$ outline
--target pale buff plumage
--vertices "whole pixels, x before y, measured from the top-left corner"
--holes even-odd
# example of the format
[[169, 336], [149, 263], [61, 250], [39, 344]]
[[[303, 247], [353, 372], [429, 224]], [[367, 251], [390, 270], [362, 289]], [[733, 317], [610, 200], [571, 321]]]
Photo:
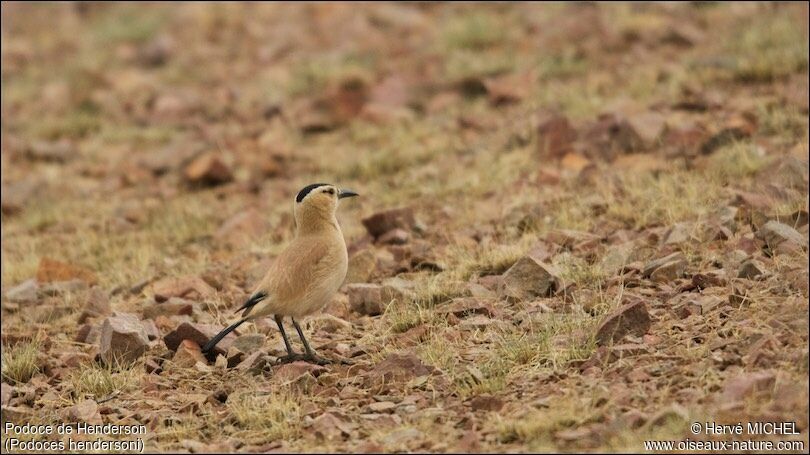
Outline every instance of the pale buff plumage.
[[[255, 288], [251, 296], [240, 309], [244, 308], [241, 319], [223, 330], [206, 344], [202, 351], [208, 352], [226, 335], [246, 321], [274, 315], [288, 352], [286, 359], [293, 360], [300, 359], [324, 363], [328, 361], [317, 356], [308, 344], [298, 323], [295, 319], [322, 310], [345, 280], [348, 266], [348, 257], [344, 238], [336, 217], [336, 211], [340, 199], [358, 195], [350, 190], [340, 190], [332, 185], [324, 184], [313, 184], [301, 190], [297, 196], [294, 211], [296, 226], [295, 238], [278, 256], [264, 277]], [[284, 317], [290, 317], [305, 347], [306, 355], [294, 354], [282, 322]]]
[[243, 317], [254, 318], [270, 315], [301, 317], [320, 310], [325, 306], [344, 281], [347, 272], [348, 258], [344, 237], [335, 217], [336, 197], [323, 192], [307, 195], [303, 202], [296, 205], [295, 214], [297, 230], [295, 238], [285, 250], [278, 256], [264, 277], [254, 290], [254, 294], [262, 292], [267, 294], [267, 298], [252, 308], [247, 308], [243, 313]]

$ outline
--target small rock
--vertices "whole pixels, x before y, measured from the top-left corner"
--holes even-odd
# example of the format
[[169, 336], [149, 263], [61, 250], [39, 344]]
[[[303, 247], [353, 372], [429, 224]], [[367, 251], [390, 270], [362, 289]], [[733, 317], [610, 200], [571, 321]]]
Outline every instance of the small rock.
[[774, 374], [770, 372], [755, 372], [751, 373], [744, 373], [727, 381], [722, 394], [721, 401], [725, 403], [740, 401], [749, 395], [756, 392], [766, 390], [773, 387], [776, 378]]
[[683, 276], [686, 266], [686, 260], [672, 260], [658, 267], [650, 276], [651, 280], [661, 283], [669, 282]]
[[328, 370], [325, 367], [301, 361], [296, 361], [279, 366], [274, 373], [274, 377], [283, 382], [296, 382], [304, 375], [308, 374], [317, 377]]
[[12, 288], [7, 290], [4, 296], [5, 300], [14, 303], [34, 303], [37, 299], [39, 285], [35, 279], [29, 279]]
[[365, 249], [354, 254], [349, 260], [348, 269], [346, 280], [346, 283], [367, 283], [376, 269], [377, 260], [374, 252], [369, 249]]
[[642, 141], [644, 149], [648, 149], [654, 146], [661, 137], [666, 127], [666, 121], [663, 115], [653, 111], [630, 116], [627, 120], [629, 127], [633, 129], [636, 134]]
[[194, 367], [199, 362], [207, 365], [207, 362], [200, 349], [200, 346], [193, 341], [189, 340], [183, 340], [178, 347], [172, 359], [173, 363], [179, 367], [188, 368]]
[[692, 284], [698, 289], [702, 290], [710, 287], [725, 286], [727, 282], [725, 278], [725, 273], [721, 270], [719, 271], [693, 274], [692, 279]]
[[189, 183], [194, 184], [214, 186], [231, 181], [233, 177], [231, 170], [219, 157], [212, 153], [208, 153], [202, 155], [195, 159], [185, 168], [184, 177]]
[[483, 302], [476, 298], [472, 297], [473, 298], [457, 298], [446, 304], [436, 308], [437, 313], [442, 314], [452, 314], [459, 318], [464, 318], [473, 315], [483, 315], [490, 318], [496, 316], [496, 312], [492, 305]]
[[67, 420], [73, 422], [98, 423], [102, 423], [101, 415], [99, 413], [98, 403], [91, 399], [86, 399], [75, 405], [67, 408], [66, 413]]
[[3, 382], [0, 386], [0, 405], [4, 406], [8, 405], [11, 399], [14, 394], [14, 387], [10, 385]]
[[[220, 331], [220, 327], [206, 324], [184, 322], [171, 332], [164, 337], [164, 343], [170, 350], [175, 351], [183, 340], [190, 340], [194, 342], [199, 346], [203, 346]], [[213, 358], [217, 355], [225, 355], [237, 336], [232, 332], [222, 339], [213, 350]]]
[[763, 268], [761, 264], [757, 261], [752, 259], [744, 262], [741, 266], [737, 276], [738, 278], [751, 279], [764, 274]]
[[383, 313], [388, 302], [383, 302], [382, 291], [382, 286], [377, 284], [363, 283], [354, 283], [346, 286], [346, 291], [349, 298], [349, 303], [353, 311], [365, 315], [375, 316]]
[[691, 47], [701, 43], [705, 39], [705, 35], [704, 31], [692, 24], [686, 21], [676, 21], [669, 25], [667, 31], [661, 39], [664, 43], [670, 43], [678, 46]]
[[87, 288], [87, 284], [85, 281], [78, 279], [71, 279], [73, 280], [58, 281], [47, 283], [40, 287], [39, 294], [46, 296], [56, 296], [64, 294], [77, 292]]
[[354, 283], [346, 286], [350, 307], [356, 312], [361, 314], [375, 316], [383, 313], [390, 302], [395, 299], [401, 299], [411, 291], [413, 285], [408, 281], [396, 278], [384, 280], [383, 285], [364, 283]]
[[161, 337], [160, 331], [154, 321], [150, 319], [141, 321], [144, 327], [145, 332], [146, 332], [149, 340], [152, 341], [157, 339]]
[[675, 245], [685, 243], [691, 241], [693, 238], [692, 234], [694, 230], [694, 225], [691, 223], [681, 222], [672, 226], [664, 238], [663, 244], [668, 245]]
[[248, 372], [254, 374], [260, 374], [269, 369], [270, 362], [265, 352], [259, 351], [254, 351], [243, 359], [236, 367], [237, 371]]
[[559, 158], [572, 151], [573, 143], [577, 139], [577, 134], [565, 116], [553, 114], [544, 114], [540, 120], [537, 127], [538, 139], [538, 144], [537, 148], [538, 154], [542, 157]]
[[792, 243], [803, 248], [807, 247], [807, 241], [803, 235], [793, 228], [785, 224], [772, 220], [764, 224], [756, 233], [756, 237], [766, 242], [770, 248], [774, 248], [784, 242]]
[[520, 300], [530, 300], [539, 297], [547, 297], [560, 288], [560, 282], [557, 271], [551, 266], [529, 256], [524, 256], [505, 272], [499, 290], [500, 295]]
[[144, 65], [154, 67], [161, 66], [166, 63], [174, 52], [176, 46], [174, 40], [171, 36], [164, 34], [157, 36], [142, 47], [139, 52], [139, 59]]
[[194, 300], [211, 297], [217, 291], [198, 276], [186, 276], [184, 277], [168, 277], [153, 283], [152, 288], [153, 288], [155, 301], [159, 302], [163, 302], [173, 297], [180, 297]]
[[39, 185], [32, 181], [28, 180], [21, 181], [7, 184], [3, 183], [0, 189], [1, 210], [3, 215], [9, 216], [19, 214], [28, 204], [28, 202], [39, 189]]
[[81, 280], [88, 284], [95, 284], [97, 281], [95, 274], [90, 270], [81, 266], [70, 264], [45, 257], [41, 259], [37, 269], [36, 278], [39, 283], [46, 283], [62, 281], [68, 281], [76, 279]]
[[145, 371], [149, 374], [160, 374], [162, 371], [162, 366], [155, 360], [150, 358], [145, 360], [144, 363]]
[[413, 209], [409, 207], [404, 207], [376, 213], [362, 220], [362, 222], [366, 229], [375, 239], [392, 230], [398, 228], [409, 230], [415, 225], [415, 219]]
[[2, 405], [2, 409], [1, 409], [3, 421], [13, 422], [19, 425], [23, 425], [31, 422], [34, 415], [34, 411], [32, 408], [25, 406], [12, 406]]
[[560, 162], [562, 169], [566, 170], [571, 171], [576, 174], [580, 173], [584, 169], [592, 165], [592, 161], [579, 153], [574, 152], [570, 152], [565, 154], [562, 158]]
[[410, 238], [410, 234], [405, 230], [400, 228], [396, 228], [389, 231], [382, 235], [378, 238], [378, 242], [382, 244], [401, 245], [406, 244]]
[[214, 239], [227, 246], [234, 247], [244, 245], [258, 238], [264, 234], [269, 230], [269, 224], [265, 217], [255, 207], [236, 214], [223, 223], [214, 235]]
[[649, 277], [655, 281], [671, 281], [678, 277], [682, 276], [685, 270], [687, 263], [685, 256], [681, 252], [676, 252], [664, 257], [648, 262], [643, 268], [642, 273], [645, 277]]
[[57, 142], [52, 142], [38, 141], [31, 144], [28, 150], [28, 154], [31, 159], [45, 161], [64, 163], [76, 155], [76, 148], [69, 140], [65, 139]]
[[83, 323], [92, 318], [107, 316], [112, 312], [108, 296], [100, 287], [94, 287], [88, 293], [83, 312], [80, 316], [78, 322]]
[[141, 356], [147, 349], [149, 345], [148, 336], [140, 320], [135, 315], [126, 313], [119, 313], [105, 319], [101, 329], [101, 336], [99, 342], [99, 353], [104, 361], [112, 365], [115, 361], [132, 362]]
[[340, 440], [350, 436], [354, 426], [347, 419], [339, 417], [330, 412], [325, 412], [313, 420], [311, 428], [317, 438], [331, 441]]
[[644, 302], [639, 300], [635, 302], [627, 304], [606, 316], [597, 329], [596, 339], [598, 345], [603, 346], [619, 340], [628, 334], [639, 336], [644, 335], [650, 328], [652, 321]]
[[487, 394], [483, 394], [470, 399], [470, 405], [473, 410], [482, 410], [498, 412], [503, 408], [504, 404], [503, 400], [493, 396]]
[[422, 432], [414, 428], [402, 428], [395, 430], [382, 438], [382, 443], [387, 447], [396, 451], [409, 451], [411, 448], [416, 446], [423, 436]]
[[261, 349], [264, 345], [266, 340], [266, 336], [260, 333], [255, 333], [253, 334], [248, 334], [242, 335], [236, 338], [233, 343], [232, 346], [242, 352], [248, 354]]
[[162, 303], [155, 303], [145, 306], [143, 313], [144, 319], [154, 319], [160, 316], [192, 315], [193, 311], [193, 302], [177, 297], [170, 297], [168, 300]]
[[373, 370], [374, 375], [386, 382], [406, 382], [416, 377], [430, 374], [434, 368], [426, 365], [416, 356], [412, 354], [401, 354], [391, 353], [381, 362], [376, 365]]
[[637, 247], [634, 241], [630, 241], [620, 244], [609, 246], [600, 263], [600, 267], [602, 271], [609, 275], [613, 275], [622, 273], [626, 265], [631, 263], [637, 260]]
[[79, 330], [74, 340], [81, 343], [92, 344], [97, 343], [100, 338], [101, 333], [101, 329], [98, 325], [88, 324], [84, 324]]
[[375, 402], [370, 404], [366, 407], [368, 412], [377, 413], [386, 413], [393, 412], [397, 405], [395, 403], [388, 401], [382, 401], [380, 402]]

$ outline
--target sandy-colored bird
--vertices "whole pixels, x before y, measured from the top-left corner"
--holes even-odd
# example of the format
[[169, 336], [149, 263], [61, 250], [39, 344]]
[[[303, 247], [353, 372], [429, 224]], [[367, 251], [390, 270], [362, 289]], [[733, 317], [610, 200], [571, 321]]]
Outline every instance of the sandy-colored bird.
[[[283, 339], [288, 355], [279, 360], [283, 362], [302, 360], [320, 364], [331, 362], [317, 355], [307, 341], [297, 319], [323, 309], [344, 281], [348, 266], [348, 256], [344, 238], [336, 217], [336, 211], [341, 199], [359, 195], [352, 191], [338, 188], [332, 184], [316, 183], [304, 187], [296, 196], [294, 210], [296, 229], [295, 238], [277, 258], [251, 295], [237, 311], [244, 310], [240, 320], [222, 330], [204, 346], [203, 352], [209, 352], [223, 338], [246, 321], [273, 315]], [[292, 348], [282, 322], [284, 317], [290, 317], [305, 349], [305, 354], [296, 354]]]

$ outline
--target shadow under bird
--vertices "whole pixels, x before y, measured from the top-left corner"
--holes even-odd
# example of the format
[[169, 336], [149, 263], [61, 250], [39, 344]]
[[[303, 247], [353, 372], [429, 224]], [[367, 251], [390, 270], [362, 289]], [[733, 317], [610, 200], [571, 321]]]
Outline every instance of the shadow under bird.
[[[344, 238], [336, 217], [336, 211], [341, 199], [358, 196], [355, 192], [324, 183], [316, 183], [304, 187], [296, 196], [294, 208], [296, 231], [295, 238], [279, 255], [251, 295], [237, 311], [242, 311], [241, 319], [224, 329], [203, 346], [203, 352], [208, 353], [228, 334], [247, 321], [272, 315], [280, 331], [288, 354], [279, 359], [280, 363], [301, 360], [323, 365], [332, 362], [317, 355], [306, 339], [297, 319], [323, 309], [344, 281], [348, 267], [348, 256]], [[304, 354], [295, 353], [283, 325], [283, 317], [290, 318], [304, 346]]]

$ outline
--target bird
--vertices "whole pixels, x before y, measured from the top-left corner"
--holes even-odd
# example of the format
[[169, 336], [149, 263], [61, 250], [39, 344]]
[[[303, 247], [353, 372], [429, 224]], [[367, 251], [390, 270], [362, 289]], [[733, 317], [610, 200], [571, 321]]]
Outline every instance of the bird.
[[[342, 199], [359, 196], [356, 192], [325, 183], [313, 183], [302, 188], [296, 195], [294, 205], [295, 237], [276, 258], [263, 278], [236, 312], [242, 311], [240, 319], [225, 328], [207, 342], [201, 351], [207, 354], [227, 335], [245, 322], [273, 315], [284, 342], [287, 354], [277, 360], [284, 363], [300, 360], [320, 365], [325, 365], [334, 362], [320, 356], [311, 348], [297, 319], [322, 310], [344, 282], [348, 267], [348, 255], [344, 237], [336, 218], [336, 211]], [[304, 354], [295, 353], [283, 325], [284, 317], [289, 317], [299, 336], [304, 348]]]

